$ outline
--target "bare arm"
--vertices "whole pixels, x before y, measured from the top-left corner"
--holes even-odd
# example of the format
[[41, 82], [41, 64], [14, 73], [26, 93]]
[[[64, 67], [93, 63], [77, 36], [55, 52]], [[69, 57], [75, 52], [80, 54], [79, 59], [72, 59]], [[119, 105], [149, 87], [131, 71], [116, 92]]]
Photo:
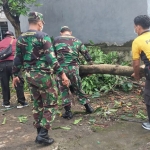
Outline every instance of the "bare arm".
[[131, 75], [137, 80], [141, 79], [140, 78], [140, 59], [136, 60], [133, 60], [133, 64], [134, 74]]

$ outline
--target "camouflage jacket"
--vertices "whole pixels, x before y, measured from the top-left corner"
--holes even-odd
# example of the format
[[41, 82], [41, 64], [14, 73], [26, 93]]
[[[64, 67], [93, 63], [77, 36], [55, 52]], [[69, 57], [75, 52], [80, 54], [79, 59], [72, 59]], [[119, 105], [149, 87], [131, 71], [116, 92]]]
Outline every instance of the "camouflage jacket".
[[55, 52], [56, 54], [57, 59], [61, 66], [75, 65], [79, 65], [78, 56], [79, 58], [79, 52], [83, 55], [86, 60], [86, 61], [90, 61], [92, 60], [91, 57], [88, 52], [86, 47], [85, 46], [81, 41], [76, 38], [75, 37], [66, 35], [67, 36], [59, 36], [55, 38], [53, 43]]
[[14, 77], [18, 75], [18, 73], [22, 67], [26, 70], [37, 72], [42, 71], [40, 72], [46, 73], [50, 73], [54, 70], [57, 74], [61, 74], [63, 69], [60, 66], [56, 58], [51, 40], [49, 36], [46, 33], [34, 30], [28, 30], [28, 31], [24, 33], [18, 38], [16, 46], [16, 53], [14, 61], [13, 70]]

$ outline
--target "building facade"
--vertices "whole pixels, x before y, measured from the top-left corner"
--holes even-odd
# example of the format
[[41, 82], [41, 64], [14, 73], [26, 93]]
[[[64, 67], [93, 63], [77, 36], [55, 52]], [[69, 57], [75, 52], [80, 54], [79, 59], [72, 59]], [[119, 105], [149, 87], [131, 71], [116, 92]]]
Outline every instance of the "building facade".
[[[66, 25], [70, 27], [73, 32], [73, 35], [79, 38], [85, 43], [89, 43], [89, 40], [91, 40], [95, 43], [102, 43], [104, 42], [109, 44], [113, 44], [120, 45], [135, 38], [133, 26], [133, 20], [137, 15], [144, 14], [150, 14], [150, 0], [39, 0], [43, 5], [39, 7], [32, 7], [31, 10], [40, 12], [44, 14], [45, 21], [46, 23], [44, 27], [44, 32], [47, 32], [51, 36], [55, 36], [59, 35], [60, 27]], [[20, 20], [21, 20], [21, 26], [22, 32], [26, 31], [28, 27], [27, 17], [22, 16]], [[11, 25], [8, 21], [9, 30], [13, 30]]]

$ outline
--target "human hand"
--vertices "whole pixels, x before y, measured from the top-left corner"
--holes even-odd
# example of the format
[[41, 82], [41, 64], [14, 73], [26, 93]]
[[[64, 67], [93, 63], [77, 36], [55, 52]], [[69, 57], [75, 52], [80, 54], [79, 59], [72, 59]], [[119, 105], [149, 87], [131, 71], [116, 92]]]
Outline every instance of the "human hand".
[[69, 87], [70, 82], [65, 73], [63, 73], [61, 77], [62, 77], [62, 81], [63, 85], [67, 85], [65, 86]]
[[137, 75], [134, 73], [130, 76], [134, 77], [135, 80], [139, 81], [141, 79], [140, 75]]
[[86, 64], [91, 65], [93, 65], [93, 63], [94, 62], [90, 61]]
[[20, 83], [20, 81], [19, 77], [14, 77], [13, 80], [12, 86], [15, 87], [17, 87], [17, 83]]

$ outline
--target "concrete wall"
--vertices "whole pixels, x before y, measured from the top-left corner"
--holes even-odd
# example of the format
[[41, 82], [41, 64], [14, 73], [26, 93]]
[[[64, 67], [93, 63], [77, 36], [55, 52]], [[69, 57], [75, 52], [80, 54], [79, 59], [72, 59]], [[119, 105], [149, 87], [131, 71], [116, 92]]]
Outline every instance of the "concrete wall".
[[[129, 40], [134, 39], [136, 35], [134, 34], [133, 29], [133, 20], [135, 16], [142, 14], [150, 14], [150, 0], [38, 0], [44, 5], [38, 8], [32, 7], [32, 10], [38, 11], [44, 14], [45, 20], [46, 23], [44, 27], [44, 31], [48, 33], [51, 36], [57, 36], [60, 30], [60, 26], [67, 25], [72, 29], [74, 36], [76, 36], [80, 39], [85, 43], [88, 43], [90, 39], [96, 43], [108, 42], [112, 44], [116, 43], [118, 44], [122, 44]], [[27, 30], [28, 26], [27, 19], [26, 17], [21, 17], [21, 23], [22, 31]], [[9, 28], [12, 29], [12, 28], [9, 24]]]

